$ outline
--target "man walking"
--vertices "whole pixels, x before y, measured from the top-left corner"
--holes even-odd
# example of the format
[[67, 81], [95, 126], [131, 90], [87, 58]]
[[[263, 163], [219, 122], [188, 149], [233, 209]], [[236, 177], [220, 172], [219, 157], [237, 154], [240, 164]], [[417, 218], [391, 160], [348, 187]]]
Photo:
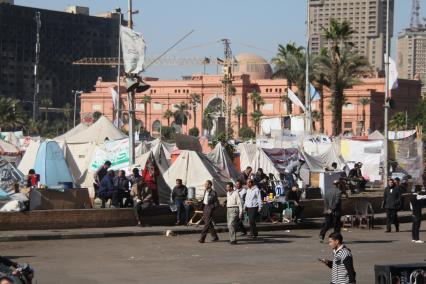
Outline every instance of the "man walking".
[[[185, 203], [188, 199], [188, 190], [186, 186], [182, 184], [182, 179], [176, 179], [176, 184], [172, 191], [172, 201], [175, 203], [177, 211], [175, 212], [177, 213], [176, 220], [176, 225], [183, 224], [187, 225], [186, 224], [188, 223], [189, 216], [189, 207], [184, 205], [186, 204]], [[184, 213], [185, 211], [184, 219], [182, 216], [183, 211]]]
[[200, 239], [199, 240], [200, 243], [204, 243], [208, 232], [210, 232], [212, 238], [212, 242], [217, 242], [219, 239], [216, 231], [214, 227], [213, 213], [215, 209], [219, 206], [219, 202], [218, 197], [216, 191], [213, 190], [212, 185], [212, 181], [208, 179], [205, 183], [205, 191], [203, 197], [203, 216], [204, 226], [202, 230]]
[[232, 182], [228, 182], [226, 187], [227, 189], [227, 201], [226, 205], [227, 209], [227, 223], [229, 232], [230, 242], [231, 245], [237, 244], [236, 235], [237, 226], [238, 220], [242, 219], [242, 204], [239, 193], [235, 190]]
[[419, 234], [420, 229], [422, 214], [422, 208], [423, 204], [422, 203], [426, 198], [426, 191], [419, 186], [415, 186], [415, 192], [411, 195], [410, 200], [410, 206], [412, 210], [412, 242], [415, 243], [423, 244], [425, 242], [421, 240], [420, 241]]
[[399, 232], [399, 222], [397, 213], [401, 206], [401, 194], [398, 187], [396, 187], [393, 179], [389, 179], [388, 184], [384, 191], [383, 204], [383, 208], [386, 209], [386, 225], [387, 223], [386, 231], [387, 233], [391, 232], [391, 224], [395, 225], [396, 232]]
[[258, 232], [256, 226], [256, 220], [258, 215], [261, 210], [262, 206], [262, 202], [260, 190], [255, 186], [253, 180], [248, 178], [247, 183], [247, 191], [244, 206], [248, 214], [249, 220], [250, 229], [250, 233], [252, 238], [255, 239], [258, 237]]
[[352, 284], [356, 283], [356, 273], [354, 269], [353, 262], [353, 257], [350, 249], [347, 248], [343, 243], [343, 236], [339, 233], [332, 233], [329, 237], [329, 245], [333, 250], [333, 260], [321, 259], [319, 260], [332, 269], [331, 284]]
[[319, 238], [321, 243], [323, 242], [326, 233], [334, 224], [334, 233], [340, 233], [341, 225], [341, 192], [338, 187], [338, 181], [334, 181], [334, 187], [330, 189], [325, 191], [324, 198], [324, 207], [325, 221], [321, 230]]
[[[236, 183], [235, 188], [236, 186], [236, 191], [238, 191], [242, 204], [243, 209], [244, 207], [247, 190], [243, 187], [242, 182], [238, 180]], [[241, 219], [240, 217], [237, 221], [237, 231], [240, 231], [242, 236], [247, 235], [247, 230], [245, 229], [243, 221], [244, 217], [244, 213], [243, 211], [239, 211], [241, 212]]]

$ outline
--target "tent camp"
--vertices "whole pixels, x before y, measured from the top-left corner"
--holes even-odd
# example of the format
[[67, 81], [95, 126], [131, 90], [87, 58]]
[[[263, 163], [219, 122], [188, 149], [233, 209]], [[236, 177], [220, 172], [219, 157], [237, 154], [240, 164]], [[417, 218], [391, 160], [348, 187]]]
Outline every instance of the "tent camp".
[[154, 153], [156, 152], [158, 147], [164, 148], [163, 149], [167, 160], [170, 164], [171, 158], [171, 154], [173, 151], [173, 150], [177, 149], [176, 144], [170, 143], [165, 142], [160, 140], [161, 139], [157, 139], [150, 142], [151, 148]]
[[125, 138], [127, 137], [122, 131], [118, 129], [105, 117], [101, 116], [97, 121], [86, 129], [81, 131], [76, 134], [66, 138], [66, 143], [84, 143], [93, 142], [98, 144], [102, 144], [106, 141], [113, 141]]
[[143, 165], [147, 162], [145, 160], [151, 155], [149, 154], [153, 154], [156, 164], [162, 174], [169, 169], [169, 164], [166, 158], [163, 147], [156, 147], [156, 148], [141, 155], [137, 157], [136, 158], [135, 163], [138, 165]]
[[18, 166], [18, 168], [23, 174], [27, 174], [29, 170], [34, 168], [34, 166], [38, 150], [40, 146], [41, 142], [37, 141], [31, 140], [27, 149]]
[[150, 151], [151, 147], [151, 144], [149, 142], [141, 141], [141, 143], [137, 146], [135, 148], [135, 157], [138, 157]]
[[69, 138], [74, 136], [88, 128], [87, 124], [81, 123], [79, 124], [65, 133], [53, 139], [56, 141], [65, 141]]
[[176, 183], [176, 179], [182, 179], [183, 183], [188, 187], [194, 187], [196, 190], [196, 198], [200, 199], [203, 197], [205, 180], [211, 180], [213, 183], [213, 187], [217, 192], [219, 196], [226, 196], [226, 183], [230, 180], [222, 175], [218, 169], [201, 153], [198, 153], [194, 151], [183, 150], [177, 159], [163, 175], [166, 182], [172, 189]]
[[331, 169], [333, 162], [337, 163], [337, 169], [342, 170], [345, 165], [345, 162], [343, 158], [340, 154], [335, 145], [332, 145], [327, 151], [321, 154], [317, 155], [311, 155], [303, 151], [301, 153], [305, 160], [308, 167], [311, 172], [323, 172], [327, 168]]
[[[141, 156], [137, 161], [137, 165], [135, 166], [140, 166], [141, 170], [147, 169], [146, 170], [155, 168], [156, 169], [151, 171], [157, 173], [156, 175], [156, 179], [158, 191], [161, 203], [168, 203], [170, 199], [170, 193], [171, 193], [169, 185], [165, 182], [162, 171], [157, 159], [156, 159], [154, 154], [151, 150]], [[161, 158], [163, 163], [165, 159], [166, 158]]]
[[237, 150], [240, 154], [240, 169], [243, 170], [252, 165], [252, 161], [257, 151], [257, 146], [256, 144], [248, 143], [241, 143], [237, 145]]
[[13, 186], [15, 183], [19, 183], [24, 180], [24, 175], [13, 165], [11, 163], [4, 159], [0, 159], [0, 189], [6, 192], [10, 192], [14, 190]]
[[292, 148], [284, 149], [278, 148], [268, 149], [258, 148], [252, 162], [252, 167], [254, 172], [256, 172], [258, 168], [262, 168], [264, 173], [267, 174], [272, 173], [278, 179], [280, 178], [280, 174], [284, 173], [287, 166], [293, 161], [297, 161], [299, 157], [299, 153], [298, 149]]
[[371, 140], [382, 140], [384, 139], [384, 135], [380, 132], [377, 130], [368, 135], [368, 139]]
[[224, 176], [235, 181], [238, 179], [239, 175], [225, 149], [221, 144], [222, 143], [218, 143], [212, 151], [206, 155], [209, 160], [219, 169]]
[[65, 146], [65, 159], [68, 166], [70, 170], [75, 183], [83, 187], [92, 187], [93, 181], [92, 175], [88, 173], [88, 169], [92, 158], [93, 153], [96, 147], [96, 143], [77, 143], [73, 144], [67, 143]]
[[73, 183], [73, 179], [66, 162], [63, 153], [63, 151], [58, 144], [58, 143], [52, 140], [49, 140], [42, 143], [39, 148], [37, 154], [34, 168], [37, 174], [40, 174], [40, 183], [52, 187], [57, 186], [61, 183]]

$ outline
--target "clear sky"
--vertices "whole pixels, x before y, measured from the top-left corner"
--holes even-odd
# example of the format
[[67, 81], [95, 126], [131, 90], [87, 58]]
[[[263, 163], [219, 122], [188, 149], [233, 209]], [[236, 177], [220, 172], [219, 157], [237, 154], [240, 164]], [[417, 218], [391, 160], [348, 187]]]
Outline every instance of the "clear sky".
[[[194, 33], [167, 55], [185, 58], [202, 57], [221, 57], [223, 52], [223, 46], [217, 41], [223, 38], [230, 38], [233, 53], [252, 52], [269, 59], [273, 57], [279, 43], [285, 43], [293, 41], [301, 45], [305, 45], [306, 0], [133, 0], [133, 9], [138, 9], [140, 14], [134, 15], [135, 30], [143, 32], [148, 46], [147, 55], [152, 56], [158, 55], [190, 30], [195, 29]], [[91, 14], [95, 14], [110, 11], [117, 7], [121, 7], [123, 12], [127, 10], [127, 0], [15, 0], [15, 4], [54, 10], [63, 10], [70, 5], [89, 6]], [[391, 47], [395, 55], [396, 39], [396, 34], [409, 25], [411, 6], [411, 0], [395, 0], [395, 12], [394, 35]], [[160, 66], [147, 69], [146, 76], [157, 76], [164, 79], [178, 79], [182, 76], [202, 71], [202, 66], [196, 67], [181, 67]], [[421, 15], [426, 15], [426, 0], [421, 0], [422, 8]], [[206, 72], [215, 73], [217, 68], [211, 66]]]

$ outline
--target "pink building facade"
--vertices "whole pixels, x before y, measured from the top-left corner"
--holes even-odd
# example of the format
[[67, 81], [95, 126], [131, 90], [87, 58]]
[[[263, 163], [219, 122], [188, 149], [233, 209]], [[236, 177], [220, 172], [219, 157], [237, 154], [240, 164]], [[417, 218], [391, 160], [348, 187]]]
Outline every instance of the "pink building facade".
[[[136, 117], [151, 134], [157, 134], [161, 127], [169, 124], [167, 119], [163, 117], [166, 110], [176, 111], [175, 105], [183, 102], [189, 104], [191, 108], [189, 112], [191, 115], [181, 131], [186, 134], [189, 129], [195, 126], [203, 132], [202, 121], [203, 111], [207, 106], [217, 105], [223, 98], [221, 75], [196, 74], [183, 80], [161, 80], [146, 78], [146, 82], [152, 87], [144, 93], [136, 93]], [[272, 70], [267, 61], [257, 55], [249, 54], [242, 54], [237, 57], [238, 66], [234, 70], [233, 84], [237, 91], [232, 98], [232, 109], [242, 105], [247, 114], [242, 117], [242, 126], [254, 127], [250, 115], [253, 111], [253, 105], [249, 96], [254, 92], [260, 93], [265, 103], [260, 108], [265, 118], [289, 115], [286, 108], [286, 104], [281, 98], [287, 94], [287, 81], [283, 79], [271, 79]], [[361, 98], [368, 98], [371, 102], [365, 106], [366, 119], [364, 130], [383, 130], [383, 124], [384, 78], [368, 78], [352, 88], [345, 91], [346, 100], [342, 120], [343, 132], [359, 134], [362, 127], [362, 113], [363, 107], [360, 103]], [[112, 100], [111, 89], [117, 86], [116, 82], [104, 82], [100, 79], [96, 82], [95, 91], [81, 94], [81, 117], [83, 118], [91, 115], [95, 112], [100, 112], [113, 121], [115, 117]], [[410, 117], [415, 113], [417, 105], [421, 98], [421, 82], [416, 80], [399, 80], [399, 88], [392, 91], [396, 107], [390, 114], [400, 111], [407, 111]], [[324, 96], [324, 111], [325, 133], [331, 135], [330, 93], [325, 89]], [[125, 117], [128, 105], [124, 79], [121, 83], [120, 94], [121, 103]], [[201, 101], [196, 109], [195, 120], [191, 104], [191, 94], [199, 94]], [[142, 99], [146, 94], [152, 98], [145, 111]], [[231, 123], [236, 134], [237, 132], [237, 117], [233, 115]], [[300, 109], [293, 107], [293, 115], [301, 115]], [[319, 110], [319, 102], [314, 102], [312, 110]], [[319, 130], [319, 122], [315, 122], [316, 129]], [[170, 120], [170, 125], [174, 123], [173, 116]], [[147, 121], [144, 120], [146, 110], [147, 116]]]

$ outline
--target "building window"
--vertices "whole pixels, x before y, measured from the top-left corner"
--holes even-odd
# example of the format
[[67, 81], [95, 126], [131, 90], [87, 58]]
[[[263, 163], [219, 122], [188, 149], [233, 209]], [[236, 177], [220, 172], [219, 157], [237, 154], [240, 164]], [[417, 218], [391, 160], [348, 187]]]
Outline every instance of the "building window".
[[352, 129], [352, 122], [344, 122], [344, 128], [347, 129]]
[[162, 104], [157, 102], [153, 104], [153, 110], [157, 111], [161, 111], [162, 109]]
[[93, 104], [92, 106], [92, 110], [95, 111], [100, 111], [102, 109], [102, 105], [98, 104]]
[[144, 104], [143, 103], [141, 104], [142, 103], [138, 103], [135, 105], [135, 109], [139, 111], [144, 111]]
[[262, 110], [269, 111], [273, 111], [273, 104], [268, 103], [266, 105], [265, 103], [262, 107]]
[[352, 103], [348, 103], [343, 106], [343, 110], [354, 110], [355, 107], [354, 106]]
[[152, 131], [154, 132], [158, 132], [156, 133], [160, 132], [161, 126], [161, 122], [159, 120], [155, 120], [152, 125]]

